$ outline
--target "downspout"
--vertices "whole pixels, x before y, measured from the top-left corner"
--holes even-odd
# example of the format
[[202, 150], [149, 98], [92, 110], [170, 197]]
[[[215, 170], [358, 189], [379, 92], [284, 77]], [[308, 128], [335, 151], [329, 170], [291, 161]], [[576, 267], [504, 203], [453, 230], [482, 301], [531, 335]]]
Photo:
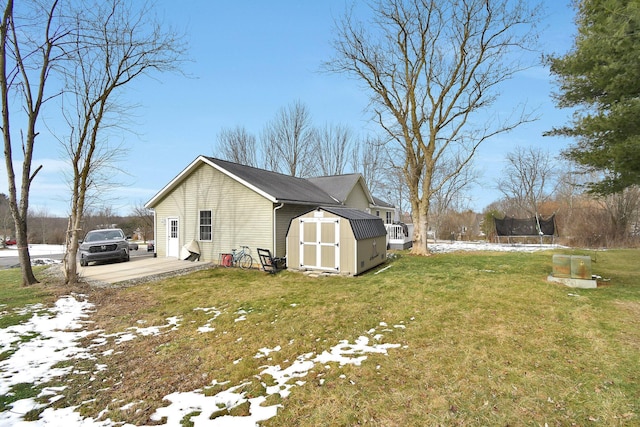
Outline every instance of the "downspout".
[[272, 253], [274, 257], [278, 256], [276, 252], [277, 246], [277, 235], [276, 231], [277, 227], [276, 216], [276, 211], [280, 209], [284, 206], [284, 203], [280, 203], [280, 205], [274, 208], [273, 213], [273, 244]]
[[157, 235], [158, 237], [157, 230], [157, 214], [155, 208], [152, 209], [154, 218], [153, 219], [153, 234], [154, 242], [153, 257], [156, 258], [157, 256], [157, 244], [158, 240]]

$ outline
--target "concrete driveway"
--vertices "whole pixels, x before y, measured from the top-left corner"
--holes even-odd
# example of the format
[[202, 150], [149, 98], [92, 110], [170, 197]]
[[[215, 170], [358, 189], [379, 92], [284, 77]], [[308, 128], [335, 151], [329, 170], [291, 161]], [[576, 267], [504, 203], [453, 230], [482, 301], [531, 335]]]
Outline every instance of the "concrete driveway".
[[152, 278], [161, 278], [213, 267], [213, 264], [208, 262], [179, 260], [174, 258], [132, 257], [129, 262], [121, 262], [93, 264], [83, 267], [78, 266], [78, 271], [82, 280], [92, 284], [113, 284], [121, 282], [133, 281], [134, 282], [148, 280]]

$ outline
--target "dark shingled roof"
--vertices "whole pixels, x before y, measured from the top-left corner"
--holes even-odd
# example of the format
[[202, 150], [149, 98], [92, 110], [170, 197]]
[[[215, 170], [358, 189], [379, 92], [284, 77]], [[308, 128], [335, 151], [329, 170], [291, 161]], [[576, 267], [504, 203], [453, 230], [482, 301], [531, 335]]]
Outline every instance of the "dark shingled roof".
[[323, 206], [319, 208], [338, 216], [349, 220], [350, 224], [356, 240], [362, 240], [387, 235], [383, 220], [379, 217], [356, 209], [327, 206]]
[[385, 201], [374, 196], [372, 196], [375, 204], [377, 206], [387, 208], [394, 208], [395, 206]]
[[337, 204], [337, 201], [326, 192], [308, 180], [252, 167], [218, 159], [211, 157], [206, 157], [208, 161], [217, 165], [238, 178], [268, 194], [276, 198], [279, 202], [283, 202], [322, 205], [326, 204], [329, 205]]
[[308, 178], [309, 181], [321, 188], [326, 192], [336, 198], [339, 202], [344, 203], [361, 176], [360, 174], [347, 174], [345, 175], [328, 176]]

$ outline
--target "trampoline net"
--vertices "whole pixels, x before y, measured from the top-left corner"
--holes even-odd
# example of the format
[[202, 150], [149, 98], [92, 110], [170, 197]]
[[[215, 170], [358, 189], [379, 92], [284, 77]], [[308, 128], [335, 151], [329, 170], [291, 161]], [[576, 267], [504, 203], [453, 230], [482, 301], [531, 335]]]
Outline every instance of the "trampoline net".
[[[502, 219], [494, 218], [496, 232], [498, 236], [537, 236], [541, 235], [550, 236], [554, 236], [556, 231], [555, 228], [555, 215], [553, 215], [546, 219], [533, 217], [529, 218], [521, 219], [506, 216]], [[538, 230], [538, 224], [540, 228]]]

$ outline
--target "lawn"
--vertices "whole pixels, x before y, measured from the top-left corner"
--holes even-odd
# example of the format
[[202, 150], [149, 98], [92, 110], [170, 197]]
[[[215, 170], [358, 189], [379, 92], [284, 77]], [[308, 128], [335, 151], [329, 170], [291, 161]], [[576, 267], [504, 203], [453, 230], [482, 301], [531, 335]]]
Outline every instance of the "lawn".
[[[291, 271], [272, 276], [262, 272], [216, 268], [156, 282], [115, 289], [81, 289], [95, 306], [88, 327], [97, 331], [82, 341], [91, 349], [94, 359], [71, 360], [63, 364], [74, 368], [49, 385], [64, 386], [60, 399], [51, 404], [57, 408], [76, 406], [82, 416], [136, 424], [151, 424], [157, 409], [170, 403], [163, 398], [179, 392], [188, 397], [196, 389], [201, 395], [214, 396], [224, 392], [245, 397], [233, 405], [183, 411], [182, 424], [226, 416], [246, 416], [252, 410], [246, 399], [265, 398], [262, 406], [279, 405], [277, 415], [261, 424], [267, 426], [371, 425], [394, 426], [423, 425], [640, 425], [640, 250], [613, 250], [600, 252], [574, 251], [594, 258], [593, 271], [603, 278], [597, 290], [573, 289], [545, 281], [551, 270], [552, 252], [522, 253], [451, 253], [418, 258], [401, 252], [384, 271], [375, 270], [356, 278], [342, 277], [310, 278]], [[360, 364], [317, 361], [317, 357], [343, 343], [355, 344], [362, 337], [385, 351], [372, 350]], [[3, 298], [20, 293], [26, 304], [56, 289], [51, 282], [26, 291], [6, 278], [13, 273], [0, 270], [0, 294]], [[308, 365], [288, 382], [285, 393], [273, 393], [273, 388], [285, 390], [284, 381], [276, 373], [298, 364]], [[12, 323], [25, 320], [14, 316]]]

